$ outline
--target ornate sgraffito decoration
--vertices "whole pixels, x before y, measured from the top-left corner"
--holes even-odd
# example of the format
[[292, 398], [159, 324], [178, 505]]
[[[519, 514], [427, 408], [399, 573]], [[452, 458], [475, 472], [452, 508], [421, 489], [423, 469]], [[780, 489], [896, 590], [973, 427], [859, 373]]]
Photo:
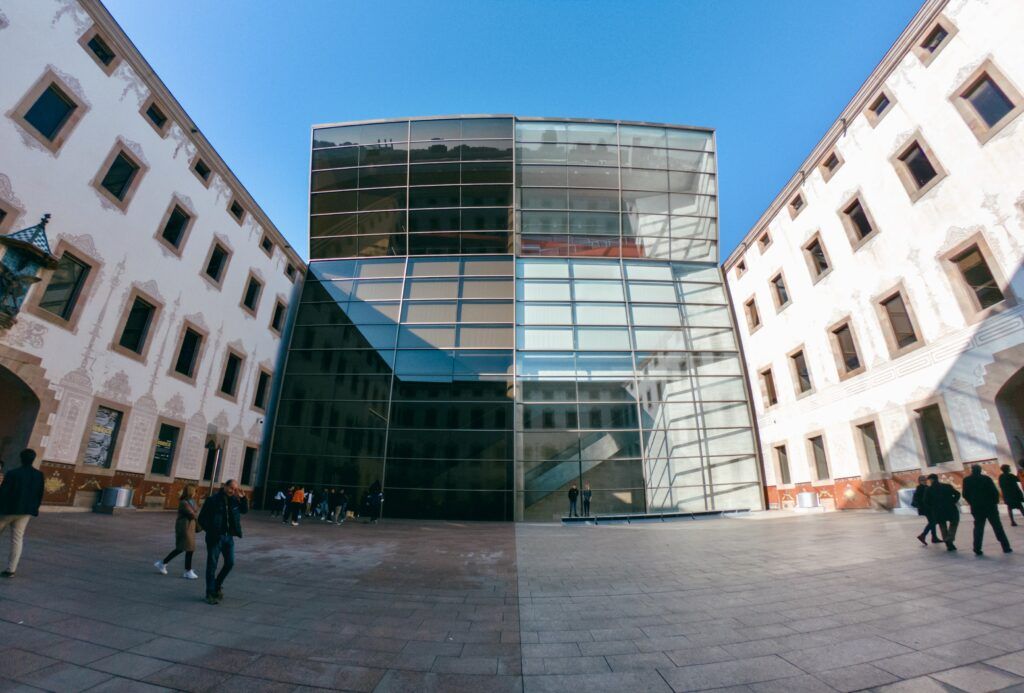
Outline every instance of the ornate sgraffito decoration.
[[0, 237], [0, 246], [3, 250], [3, 255], [0, 259], [0, 329], [9, 329], [15, 322], [29, 287], [40, 280], [39, 269], [56, 267], [57, 259], [51, 251], [45, 228], [50, 218], [50, 214], [45, 214], [36, 225]]
[[59, 473], [55, 472], [45, 479], [44, 485], [45, 493], [49, 495], [52, 495], [60, 493], [66, 488], [66, 485]]

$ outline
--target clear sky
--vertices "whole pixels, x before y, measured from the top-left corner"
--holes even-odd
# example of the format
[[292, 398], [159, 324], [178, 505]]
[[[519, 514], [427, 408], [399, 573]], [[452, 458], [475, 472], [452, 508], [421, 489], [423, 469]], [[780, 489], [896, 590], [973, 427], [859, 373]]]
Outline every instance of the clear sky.
[[678, 0], [661, 2], [629, 0], [461, 0], [175, 0], [172, 12], [164, 0], [104, 0], [111, 12], [196, 123], [288, 239], [307, 258], [308, 127], [314, 123], [407, 116], [483, 113], [638, 120], [709, 126], [718, 131], [723, 259], [738, 243], [796, 169], [918, 9], [923, 0]]

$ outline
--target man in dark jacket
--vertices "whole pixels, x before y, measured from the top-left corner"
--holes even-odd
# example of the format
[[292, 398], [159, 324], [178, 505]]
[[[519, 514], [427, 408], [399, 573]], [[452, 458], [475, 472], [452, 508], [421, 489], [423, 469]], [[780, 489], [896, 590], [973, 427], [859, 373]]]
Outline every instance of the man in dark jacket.
[[960, 517], [958, 504], [961, 495], [953, 486], [941, 482], [937, 474], [933, 473], [928, 475], [929, 489], [926, 495], [926, 501], [935, 521], [941, 532], [942, 538], [947, 547], [947, 551], [956, 551], [955, 539]]
[[578, 489], [575, 483], [572, 483], [567, 493], [569, 504], [569, 517], [578, 517], [577, 506], [577, 500], [579, 493]]
[[927, 495], [929, 489], [926, 476], [922, 475], [918, 477], [918, 484], [915, 489], [911, 503], [912, 507], [916, 508], [919, 516], [926, 516], [927, 523], [922, 533], [916, 537], [926, 548], [928, 544], [926, 540], [927, 535], [931, 532], [931, 539], [932, 543], [941, 543], [936, 532], [936, 524], [934, 518], [927, 500]]
[[999, 478], [999, 485], [1003, 500], [1007, 507], [1010, 521], [1012, 526], [1018, 526], [1018, 523], [1014, 520], [1013, 511], [1016, 508], [1024, 516], [1024, 494], [1021, 489], [1018, 477], [1012, 472], [1010, 464], [1003, 464], [1001, 468], [1002, 473]]
[[[207, 560], [206, 565], [206, 601], [210, 604], [217, 604], [223, 597], [222, 587], [225, 579], [234, 566], [234, 537], [242, 538], [241, 515], [248, 512], [248, 498], [233, 479], [225, 482], [219, 491], [210, 496], [203, 505], [198, 518], [199, 525], [206, 533]], [[223, 554], [224, 563], [219, 575], [216, 571], [218, 560]]]
[[8, 566], [6, 570], [0, 573], [0, 577], [11, 578], [15, 575], [21, 556], [25, 531], [30, 518], [38, 515], [44, 489], [44, 478], [42, 473], [33, 466], [36, 455], [35, 450], [27, 449], [20, 453], [21, 467], [7, 472], [0, 487], [0, 533], [9, 526], [11, 527], [11, 546]]
[[1002, 547], [1004, 553], [1011, 553], [1012, 549], [1001, 523], [998, 512], [999, 493], [993, 480], [982, 473], [981, 465], [972, 465], [971, 474], [963, 480], [963, 495], [969, 504], [974, 519], [973, 548], [975, 554], [979, 556], [983, 555], [982, 547], [985, 524], [989, 523]]

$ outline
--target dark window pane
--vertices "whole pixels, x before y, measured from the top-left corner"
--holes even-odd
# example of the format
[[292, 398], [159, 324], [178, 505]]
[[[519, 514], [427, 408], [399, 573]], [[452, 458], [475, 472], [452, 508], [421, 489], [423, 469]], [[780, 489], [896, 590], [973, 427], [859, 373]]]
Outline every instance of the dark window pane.
[[123, 153], [119, 152], [101, 182], [101, 186], [119, 200], [123, 200], [128, 191], [133, 180], [139, 170], [139, 166], [126, 157]]
[[406, 188], [399, 188], [364, 190], [360, 190], [358, 194], [358, 201], [359, 211], [388, 210], [406, 209]]
[[406, 164], [408, 157], [408, 149], [405, 143], [398, 144], [390, 143], [384, 144], [374, 144], [361, 146], [359, 149], [359, 164], [364, 166], [369, 165], [392, 164]]
[[460, 186], [431, 186], [419, 188], [411, 188], [409, 193], [410, 197], [409, 202], [410, 208], [458, 207], [460, 203]]
[[162, 237], [169, 243], [176, 248], [179, 246], [190, 218], [180, 207], [175, 206], [170, 215], [167, 223], [162, 232]]
[[206, 269], [206, 274], [219, 283], [228, 257], [227, 251], [217, 243], [212, 250]]
[[311, 178], [311, 192], [317, 192], [355, 188], [357, 187], [358, 173], [358, 168], [343, 168], [335, 170], [314, 172]]
[[47, 139], [52, 141], [63, 125], [77, 107], [75, 103], [56, 86], [51, 84], [40, 96], [25, 114], [24, 119], [38, 130]]
[[359, 169], [359, 188], [371, 188], [397, 186], [406, 186], [407, 174], [405, 165], [391, 165], [389, 166], [367, 166]]
[[812, 388], [812, 384], [804, 352], [801, 351], [791, 356], [793, 366], [796, 376], [797, 386], [800, 393], [809, 392]]
[[462, 161], [512, 160], [513, 156], [513, 145], [511, 140], [484, 140], [480, 141], [463, 141], [456, 147]]
[[105, 65], [109, 66], [116, 56], [105, 40], [96, 34], [88, 41], [87, 45], [101, 63]]
[[58, 261], [58, 265], [51, 276], [39, 303], [40, 307], [64, 319], [68, 319], [71, 315], [78, 299], [81, 289], [90, 270], [89, 266], [79, 260], [69, 253], [65, 252]]
[[873, 229], [865, 211], [859, 200], [855, 200], [851, 205], [846, 208], [845, 213], [848, 217], [859, 239], [863, 239], [871, 233]]
[[869, 469], [878, 472], [885, 471], [885, 464], [876, 427], [873, 422], [857, 426], [861, 439], [861, 441]]
[[167, 121], [167, 117], [155, 103], [149, 106], [146, 111], [146, 115], [158, 129], [162, 129]]
[[807, 249], [811, 259], [812, 265], [818, 277], [829, 269], [829, 264], [822, 245], [819, 241], [815, 240]]
[[771, 370], [765, 370], [761, 375], [762, 385], [764, 389], [764, 394], [766, 402], [769, 406], [774, 405], [778, 403], [777, 393], [774, 380], [773, 374]]
[[931, 405], [917, 411], [920, 429], [929, 466], [933, 466], [943, 463], [953, 461], [953, 454], [943, 418], [938, 405]]
[[901, 348], [908, 346], [918, 341], [905, 303], [901, 295], [897, 294], [882, 303], [887, 315], [897, 346]]
[[780, 446], [775, 448], [777, 460], [779, 465], [781, 483], [787, 485], [791, 483], [791, 477], [788, 459], [788, 455], [785, 446]]
[[250, 277], [245, 293], [243, 302], [245, 306], [251, 310], [254, 310], [258, 300], [262, 286], [260, 282], [255, 279]]
[[991, 127], [995, 125], [1014, 109], [1014, 104], [1000, 87], [987, 75], [983, 75], [981, 79], [971, 88], [964, 95], [987, 125]]
[[278, 331], [282, 330], [285, 311], [285, 306], [278, 302], [275, 306], [271, 324], [274, 329]]
[[890, 104], [888, 97], [882, 93], [875, 101], [870, 108], [877, 117], [882, 115], [886, 111]]
[[329, 169], [347, 167], [352, 167], [358, 165], [359, 151], [359, 147], [341, 147], [341, 148], [321, 150], [314, 150], [312, 157], [312, 167], [314, 170], [321, 169]]
[[253, 481], [252, 477], [253, 475], [257, 449], [249, 446], [247, 446], [244, 453], [241, 477], [241, 484], [246, 485], [252, 485]]
[[981, 309], [985, 309], [1002, 301], [1004, 296], [984, 258], [976, 246], [959, 256], [954, 261], [969, 287], [974, 294]]
[[239, 373], [241, 365], [241, 358], [233, 353], [229, 353], [226, 363], [222, 381], [220, 388], [221, 392], [233, 396], [236, 390]]
[[512, 204], [512, 188], [508, 186], [491, 186], [481, 185], [479, 186], [463, 186], [462, 191], [462, 205], [466, 207], [491, 206], [508, 206]]
[[186, 328], [175, 365], [175, 371], [188, 377], [192, 377], [202, 340], [202, 336], [190, 328]]
[[513, 138], [513, 120], [508, 118], [482, 118], [480, 119], [463, 119], [462, 124], [462, 137], [466, 139], [482, 139]]
[[431, 185], [458, 184], [460, 180], [460, 165], [456, 163], [448, 163], [432, 164], [428, 163], [409, 166], [409, 185]]
[[210, 168], [200, 159], [197, 159], [195, 163], [194, 168], [195, 172], [204, 180], [208, 180], [211, 172]]
[[833, 332], [837, 342], [844, 372], [848, 373], [860, 368], [859, 358], [851, 329], [848, 325], [844, 325]]
[[344, 126], [316, 129], [313, 136], [314, 148], [343, 145], [358, 144], [367, 145], [383, 143], [407, 141], [408, 125], [405, 121]]
[[458, 162], [461, 158], [458, 146], [460, 143], [456, 141], [449, 142], [429, 141], [424, 142], [413, 142], [410, 146], [410, 162], [416, 162], [439, 161], [449, 161]]
[[269, 374], [261, 370], [259, 373], [254, 396], [254, 406], [260, 408], [265, 408], [268, 392], [270, 382], [270, 378]]
[[923, 187], [937, 176], [937, 172], [927, 157], [921, 146], [915, 142], [913, 146], [901, 155], [900, 159], [906, 166], [918, 188]]
[[816, 476], [819, 481], [827, 479], [831, 477], [824, 442], [822, 436], [815, 436], [810, 439], [810, 443], [814, 460]]
[[934, 53], [941, 45], [948, 35], [948, 32], [940, 25], [935, 27], [931, 33], [926, 38], [922, 45], [922, 47], [930, 53]]
[[462, 130], [461, 121], [456, 119], [448, 120], [434, 120], [412, 121], [410, 128], [410, 136], [412, 141], [431, 140], [456, 140], [462, 138]]
[[771, 281], [778, 306], [782, 307], [789, 303], [789, 298], [787, 289], [782, 274], [775, 276]]
[[436, 210], [415, 210], [409, 212], [409, 228], [410, 232], [429, 231], [457, 231], [460, 227], [460, 214], [458, 209], [440, 209]]
[[232, 201], [229, 207], [229, 212], [237, 219], [241, 220], [244, 215], [244, 208], [236, 201]]
[[177, 445], [180, 434], [180, 429], [172, 425], [161, 423], [155, 443], [150, 472], [155, 475], [169, 476], [171, 473]]
[[119, 341], [120, 346], [136, 353], [141, 353], [143, 349], [154, 311], [153, 306], [140, 298], [135, 298], [131, 307], [121, 335]]

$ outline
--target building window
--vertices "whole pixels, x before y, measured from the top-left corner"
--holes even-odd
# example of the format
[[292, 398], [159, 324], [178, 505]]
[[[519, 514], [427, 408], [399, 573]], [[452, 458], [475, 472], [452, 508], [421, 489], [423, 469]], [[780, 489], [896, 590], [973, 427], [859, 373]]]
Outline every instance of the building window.
[[155, 306], [139, 297], [134, 297], [125, 320], [118, 343], [123, 348], [140, 355], [143, 353], [147, 340], [148, 335], [156, 310]]
[[883, 88], [881, 92], [870, 102], [865, 114], [871, 126], [874, 127], [880, 122], [883, 117], [889, 113], [895, 100], [891, 93], [887, 88]]
[[23, 117], [39, 134], [47, 140], [52, 142], [77, 108], [77, 104], [62, 90], [55, 84], [50, 84], [27, 111]]
[[806, 394], [812, 391], [813, 387], [806, 358], [803, 349], [790, 354], [789, 357], [795, 384], [798, 395]]
[[198, 157], [196, 157], [192, 167], [193, 172], [204, 184], [208, 186], [211, 178], [211, 170], [204, 160]]
[[90, 271], [91, 267], [68, 252], [64, 252], [58, 261], [58, 265], [51, 275], [44, 291], [39, 301], [39, 307], [64, 320], [70, 320]]
[[142, 165], [119, 144], [114, 147], [93, 183], [101, 194], [122, 210], [126, 209], [144, 171]]
[[906, 189], [912, 200], [916, 201], [939, 182], [944, 177], [945, 172], [934, 155], [920, 136], [917, 136], [891, 160], [901, 181]]
[[766, 408], [778, 404], [778, 398], [772, 369], [768, 368], [759, 373]]
[[954, 457], [943, 414], [938, 404], [931, 404], [915, 411], [928, 466], [936, 466], [943, 463], [952, 462]]
[[817, 481], [823, 481], [831, 478], [831, 470], [830, 472], [823, 436], [812, 436], [808, 440], [814, 464], [814, 469]]
[[297, 270], [294, 264], [288, 263], [286, 266], [285, 272], [286, 276], [290, 281], [294, 282], [296, 278], [297, 274]]
[[86, 44], [88, 48], [99, 62], [104, 66], [109, 66], [115, 59], [116, 55], [103, 38], [99, 34], [95, 34]]
[[765, 231], [758, 237], [757, 241], [759, 248], [762, 252], [766, 251], [768, 247], [770, 247], [772, 240], [769, 231]]
[[253, 476], [257, 452], [257, 447], [246, 446], [244, 452], [240, 483], [245, 486], [251, 486], [253, 483]]
[[242, 357], [233, 351], [229, 350], [225, 362], [219, 392], [233, 399], [237, 392], [237, 387], [243, 361]]
[[919, 342], [911, 314], [901, 292], [898, 292], [881, 300], [879, 304], [885, 317], [885, 321], [888, 325], [889, 330], [887, 337], [891, 351], [895, 355]]
[[823, 179], [827, 182], [844, 162], [836, 150], [832, 150], [825, 158], [822, 162], [820, 169]]
[[952, 259], [968, 290], [977, 311], [983, 310], [1002, 302], [1005, 297], [998, 284], [984, 256], [976, 244]]
[[215, 242], [212, 247], [207, 260], [204, 273], [214, 283], [219, 286], [223, 279], [230, 256], [229, 251], [219, 243]]
[[241, 304], [244, 309], [254, 315], [257, 313], [257, 309], [262, 290], [262, 283], [255, 277], [250, 275], [243, 295]]
[[170, 476], [172, 471], [180, 435], [180, 428], [166, 423], [161, 423], [155, 440], [150, 469], [150, 474], [158, 476]]
[[151, 100], [144, 103], [142, 111], [141, 111], [146, 119], [161, 136], [165, 136], [170, 124], [169, 119], [163, 111], [155, 101]]
[[770, 281], [773, 297], [778, 312], [784, 308], [789, 305], [790, 301], [784, 278], [781, 272], [774, 276]]
[[172, 207], [160, 233], [160, 238], [175, 251], [180, 250], [183, 244], [192, 219], [191, 215], [186, 212], [181, 206], [172, 203]]
[[228, 209], [232, 217], [240, 224], [243, 222], [245, 215], [245, 211], [241, 204], [236, 200], [232, 199], [229, 205]]
[[744, 305], [749, 331], [751, 333], [760, 327], [761, 323], [755, 299], [751, 297]]
[[198, 332], [190, 327], [186, 327], [183, 333], [174, 368], [175, 372], [189, 379], [194, 378], [198, 363], [198, 360], [203, 340], [203, 336]]
[[876, 473], [886, 471], [885, 465], [877, 429], [874, 422], [869, 422], [855, 426], [856, 427], [861, 447], [867, 467], [869, 473]]
[[788, 454], [785, 445], [775, 446], [776, 461], [779, 469], [779, 480], [782, 485], [791, 485], [791, 474], [788, 459]]
[[274, 245], [272, 241], [268, 235], [264, 234], [261, 239], [260, 246], [261, 248], [267, 255], [272, 257]]
[[951, 98], [953, 103], [979, 141], [984, 144], [1018, 116], [1024, 109], [1024, 98], [1018, 90], [998, 69], [991, 60], [986, 60], [964, 83]]
[[923, 37], [914, 48], [914, 52], [925, 66], [929, 65], [932, 61], [948, 44], [950, 39], [957, 31], [957, 27], [943, 16], [939, 17], [923, 35]]
[[803, 210], [806, 205], [804, 199], [799, 193], [793, 197], [788, 206], [791, 217], [794, 218]]
[[739, 277], [743, 275], [747, 269], [745, 261], [741, 260], [736, 264], [736, 276]]
[[833, 345], [840, 377], [849, 377], [859, 372], [862, 366], [853, 332], [849, 322], [845, 322], [831, 329]]
[[46, 70], [10, 113], [13, 120], [52, 153], [56, 154], [85, 114], [89, 109], [88, 105], [77, 100], [72, 89], [57, 75], [51, 70]]
[[124, 416], [124, 412], [102, 405], [98, 405], [94, 415], [94, 422], [89, 430], [83, 460], [83, 465], [109, 469], [112, 465]]
[[271, 379], [271, 374], [264, 370], [260, 369], [258, 373], [253, 403], [253, 407], [260, 410], [265, 410], [268, 396]]
[[855, 250], [872, 237], [877, 231], [869, 213], [859, 197], [855, 198], [842, 209], [841, 217], [852, 244]]
[[276, 300], [270, 325], [270, 328], [280, 335], [283, 329], [286, 312], [286, 305], [279, 300]]
[[830, 262], [820, 237], [816, 236], [803, 247], [806, 262], [810, 271], [812, 279], [816, 282], [828, 273], [831, 269]]

